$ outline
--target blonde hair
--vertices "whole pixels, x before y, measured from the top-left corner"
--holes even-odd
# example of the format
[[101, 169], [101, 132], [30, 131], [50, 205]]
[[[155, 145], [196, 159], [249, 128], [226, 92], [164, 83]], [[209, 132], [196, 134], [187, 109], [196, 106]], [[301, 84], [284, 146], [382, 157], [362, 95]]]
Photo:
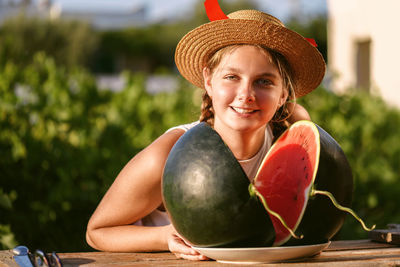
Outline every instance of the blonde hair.
[[[292, 71], [289, 64], [284, 56], [270, 48], [259, 45], [250, 45], [259, 48], [261, 52], [265, 53], [278, 70], [283, 82], [283, 86], [288, 92], [288, 97], [284, 105], [281, 106], [275, 113], [270, 123], [272, 127], [275, 136], [279, 136], [288, 126], [286, 119], [290, 116], [293, 111], [288, 109], [288, 103], [296, 101], [294, 84]], [[243, 45], [241, 44], [237, 44], [231, 45], [218, 50], [210, 57], [205, 67], [206, 67], [211, 74], [221, 61], [223, 56], [234, 51], [236, 49]], [[214, 123], [214, 112], [211, 97], [208, 95], [206, 90], [204, 90], [201, 110], [200, 121], [213, 125]]]

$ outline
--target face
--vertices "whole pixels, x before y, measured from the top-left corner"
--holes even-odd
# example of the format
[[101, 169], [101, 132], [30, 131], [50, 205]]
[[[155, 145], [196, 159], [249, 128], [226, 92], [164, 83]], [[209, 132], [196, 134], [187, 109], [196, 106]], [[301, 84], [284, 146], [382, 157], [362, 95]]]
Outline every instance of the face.
[[267, 52], [258, 47], [243, 45], [222, 56], [221, 62], [215, 68], [212, 73], [208, 69], [204, 69], [203, 73], [205, 84], [205, 88], [208, 94], [212, 99], [215, 116], [214, 123], [215, 130], [227, 130], [246, 131], [259, 129], [265, 126], [271, 120], [277, 109], [285, 103], [288, 94], [286, 89], [283, 88], [283, 82], [278, 70], [271, 61]]

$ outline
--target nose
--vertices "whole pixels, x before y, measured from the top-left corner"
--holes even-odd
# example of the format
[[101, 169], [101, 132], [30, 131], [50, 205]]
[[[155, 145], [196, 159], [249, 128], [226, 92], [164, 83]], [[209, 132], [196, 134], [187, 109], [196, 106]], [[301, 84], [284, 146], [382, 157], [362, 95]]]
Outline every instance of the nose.
[[242, 102], [247, 103], [254, 102], [255, 100], [255, 95], [254, 91], [250, 82], [243, 81], [239, 89], [238, 94], [238, 99]]

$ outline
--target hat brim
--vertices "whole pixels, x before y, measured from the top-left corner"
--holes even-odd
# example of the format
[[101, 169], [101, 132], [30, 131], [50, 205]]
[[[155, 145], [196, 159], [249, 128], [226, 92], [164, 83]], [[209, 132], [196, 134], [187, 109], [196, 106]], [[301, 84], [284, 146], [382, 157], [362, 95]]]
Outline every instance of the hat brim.
[[226, 46], [237, 44], [253, 44], [262, 45], [281, 53], [287, 60], [292, 70], [294, 78], [296, 97], [300, 97], [305, 95], [315, 89], [321, 82], [325, 74], [325, 62], [320, 52], [303, 37], [295, 32], [281, 26], [256, 20], [230, 19], [225, 19], [211, 22], [200, 26], [191, 31], [183, 37], [177, 46], [175, 53], [175, 61], [178, 69], [184, 78], [199, 88], [204, 88], [204, 84], [202, 71], [210, 57], [218, 50]]

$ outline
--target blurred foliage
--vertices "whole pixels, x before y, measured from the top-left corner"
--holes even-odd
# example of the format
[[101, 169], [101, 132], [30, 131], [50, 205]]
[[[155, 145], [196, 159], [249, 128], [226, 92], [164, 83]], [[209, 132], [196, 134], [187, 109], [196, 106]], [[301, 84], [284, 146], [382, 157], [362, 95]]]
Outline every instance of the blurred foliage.
[[[398, 204], [400, 200], [400, 168], [399, 164], [400, 154], [400, 110], [389, 106], [380, 98], [358, 91], [350, 91], [343, 95], [336, 95], [331, 92], [319, 89], [298, 101], [308, 109], [313, 120], [322, 127], [336, 139], [344, 151], [353, 170], [354, 182], [354, 194], [352, 208], [357, 213], [365, 220], [368, 226], [376, 224], [378, 228], [386, 228], [387, 223], [400, 223], [400, 208]], [[348, 216], [338, 238], [349, 239], [366, 238], [368, 235], [352, 217]]]
[[327, 19], [326, 15], [319, 15], [315, 17], [310, 18], [305, 21], [295, 17], [289, 20], [289, 22], [285, 24], [291, 30], [295, 31], [301, 35], [306, 38], [311, 38], [316, 41], [318, 50], [320, 51], [324, 58], [327, 63], [328, 58], [327, 55]]
[[20, 66], [24, 66], [32, 62], [34, 54], [41, 51], [52, 56], [57, 63], [65, 66], [86, 65], [90, 63], [95, 49], [98, 45], [98, 36], [89, 25], [83, 22], [63, 20], [53, 20], [36, 17], [28, 17], [21, 14], [16, 17], [12, 17], [4, 21], [0, 28], [0, 65], [5, 65], [9, 59]]
[[[12, 232], [9, 224], [2, 224], [0, 221], [0, 249], [5, 248], [10, 248], [16, 246], [17, 242], [16, 241], [13, 233]], [[1, 187], [0, 188], [0, 212], [1, 210], [5, 210], [9, 211], [12, 210], [12, 203], [16, 196], [16, 191], [13, 191], [9, 194], [5, 193]]]
[[[0, 69], [0, 150], [0, 211], [0, 235], [2, 240], [13, 234], [18, 242], [34, 247], [61, 251], [70, 250], [88, 250], [85, 240], [85, 226], [96, 205], [119, 171], [128, 160], [171, 126], [194, 120], [198, 117], [199, 103], [193, 103], [195, 90], [190, 90], [184, 81], [176, 92], [151, 95], [145, 91], [146, 75], [125, 73], [126, 87], [120, 92], [116, 93], [106, 90], [98, 90], [92, 76], [81, 68], [69, 69], [55, 66], [55, 61], [40, 53], [34, 57], [33, 63], [22, 68], [10, 62]], [[1, 241], [3, 248], [16, 242]]]
[[166, 67], [170, 68], [174, 66], [174, 52], [180, 36], [183, 36], [187, 28], [179, 25], [164, 25], [156, 24], [141, 28], [129, 28], [116, 31], [109, 31], [99, 32], [99, 44], [96, 50], [94, 59], [89, 66], [92, 71], [99, 73], [113, 73], [128, 69], [132, 71], [136, 71], [157, 72], [159, 68]]

